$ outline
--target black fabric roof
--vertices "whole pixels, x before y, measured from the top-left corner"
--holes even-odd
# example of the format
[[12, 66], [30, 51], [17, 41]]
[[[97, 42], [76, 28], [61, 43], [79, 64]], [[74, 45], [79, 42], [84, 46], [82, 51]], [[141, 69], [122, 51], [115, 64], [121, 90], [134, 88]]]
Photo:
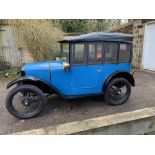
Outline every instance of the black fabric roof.
[[62, 40], [59, 42], [83, 42], [98, 41], [117, 41], [128, 42], [132, 42], [133, 40], [133, 36], [128, 34], [120, 33], [111, 32], [109, 33], [98, 32], [95, 32], [86, 34], [83, 35], [66, 37]]

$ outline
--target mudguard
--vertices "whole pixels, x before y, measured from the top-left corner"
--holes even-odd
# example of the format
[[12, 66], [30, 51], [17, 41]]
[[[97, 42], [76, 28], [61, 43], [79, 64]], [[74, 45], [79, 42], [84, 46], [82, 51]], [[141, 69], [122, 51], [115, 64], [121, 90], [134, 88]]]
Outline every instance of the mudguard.
[[48, 84], [46, 82], [40, 79], [32, 77], [27, 77], [23, 76], [19, 78], [14, 80], [9, 83], [8, 82], [7, 89], [16, 84], [21, 83], [27, 81], [33, 81], [34, 82], [39, 81], [43, 83]]
[[53, 89], [47, 82], [40, 79], [39, 78], [29, 77], [27, 77], [23, 76], [19, 78], [14, 80], [9, 83], [8, 82], [7, 89], [16, 84], [29, 84], [37, 86], [39, 88], [44, 92], [48, 93], [52, 93], [55, 91]]
[[119, 72], [116, 72], [109, 76], [105, 83], [104, 87], [107, 86], [110, 80], [115, 78], [122, 77], [128, 80], [130, 84], [134, 87], [135, 85], [135, 81], [133, 75], [128, 72], [121, 71], [117, 71]]

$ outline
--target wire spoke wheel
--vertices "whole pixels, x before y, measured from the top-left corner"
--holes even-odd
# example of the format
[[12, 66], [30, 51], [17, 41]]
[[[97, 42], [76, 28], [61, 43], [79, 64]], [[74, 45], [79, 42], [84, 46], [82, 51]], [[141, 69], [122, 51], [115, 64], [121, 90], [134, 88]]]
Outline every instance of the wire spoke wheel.
[[118, 105], [122, 104], [129, 98], [131, 91], [131, 87], [129, 83], [126, 79], [120, 78], [115, 78], [117, 79], [113, 79], [109, 84], [106, 90], [105, 97], [106, 101], [111, 104], [114, 105]]
[[12, 108], [14, 108], [14, 110], [18, 113], [25, 114], [29, 114], [35, 111], [39, 108], [41, 104], [40, 97], [38, 95], [31, 91], [25, 91], [23, 95], [21, 92], [17, 92], [14, 96], [12, 102]]
[[38, 88], [34, 86], [28, 85], [23, 85], [15, 88], [9, 93], [7, 98], [6, 101], [6, 106], [8, 111], [13, 115], [19, 118], [30, 118], [35, 116], [39, 114], [43, 108], [43, 104], [44, 105], [46, 101], [45, 102], [45, 97], [42, 91]]
[[127, 90], [127, 86], [125, 83], [124, 85], [120, 87], [120, 86], [118, 85], [123, 84], [119, 82], [119, 83], [112, 85], [109, 90], [110, 92], [109, 93], [111, 98], [113, 98], [113, 100], [119, 100], [123, 98], [124, 96], [125, 94], [126, 96]]

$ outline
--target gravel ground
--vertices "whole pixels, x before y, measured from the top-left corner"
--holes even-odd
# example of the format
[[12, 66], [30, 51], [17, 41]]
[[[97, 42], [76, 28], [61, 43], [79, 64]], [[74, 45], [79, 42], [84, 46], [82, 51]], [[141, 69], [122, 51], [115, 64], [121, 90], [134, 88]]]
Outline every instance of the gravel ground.
[[67, 101], [56, 95], [51, 96], [47, 100], [47, 104], [42, 114], [35, 118], [27, 120], [21, 120], [14, 117], [8, 113], [5, 107], [5, 100], [8, 90], [6, 90], [6, 86], [9, 81], [0, 81], [0, 134], [7, 134], [21, 131], [44, 127], [75, 121], [90, 118], [107, 115], [112, 114], [129, 111], [146, 108], [149, 107], [154, 107], [155, 105], [155, 73], [151, 73], [141, 72], [140, 71], [135, 73], [136, 83], [136, 87], [132, 89], [132, 91], [131, 95], [129, 99], [124, 105], [116, 106], [112, 106], [108, 105], [103, 101], [103, 97], [102, 96], [94, 97], [90, 97], [71, 100]]

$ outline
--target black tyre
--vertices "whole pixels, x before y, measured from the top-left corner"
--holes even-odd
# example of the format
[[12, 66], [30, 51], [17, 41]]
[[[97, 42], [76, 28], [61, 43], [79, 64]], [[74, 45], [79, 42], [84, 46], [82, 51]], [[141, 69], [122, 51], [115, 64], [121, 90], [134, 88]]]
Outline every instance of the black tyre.
[[122, 78], [116, 78], [112, 80], [111, 80], [106, 88], [105, 95], [105, 99], [108, 104], [114, 105], [117, 106], [115, 105], [120, 105], [126, 102], [128, 99], [131, 93], [131, 86], [130, 84], [126, 79]]
[[46, 100], [44, 94], [40, 89], [35, 86], [31, 85], [21, 85], [16, 87], [10, 91], [6, 99], [6, 107], [8, 111], [9, 112], [14, 116], [18, 118], [24, 119], [28, 119], [37, 116], [42, 111], [46, 102]]

